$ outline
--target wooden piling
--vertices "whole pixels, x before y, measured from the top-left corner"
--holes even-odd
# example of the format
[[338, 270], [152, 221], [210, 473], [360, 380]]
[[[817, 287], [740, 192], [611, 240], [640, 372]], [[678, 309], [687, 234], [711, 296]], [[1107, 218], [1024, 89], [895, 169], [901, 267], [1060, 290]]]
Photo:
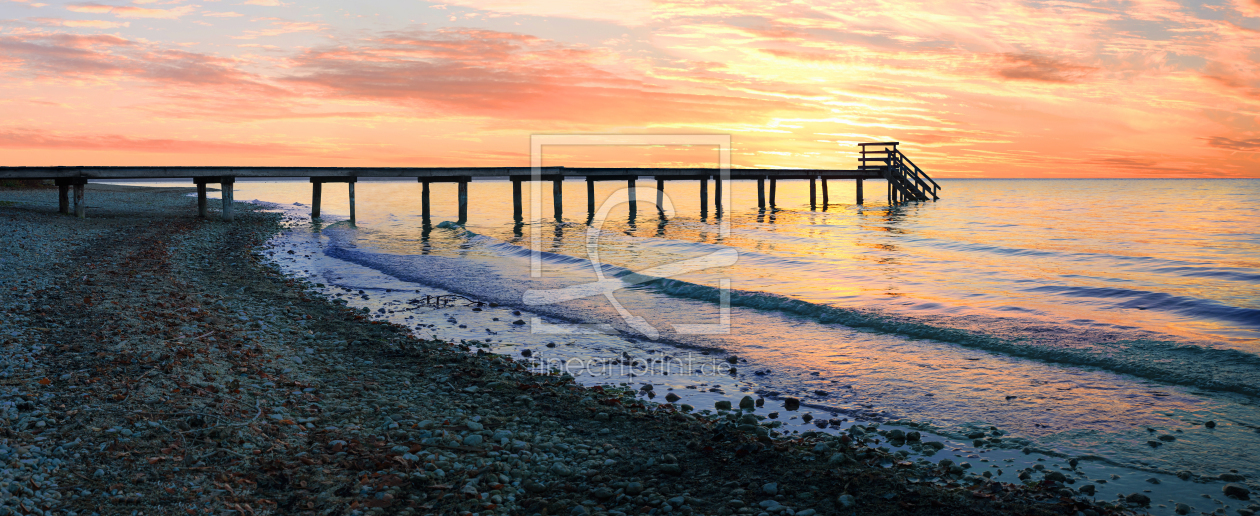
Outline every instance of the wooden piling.
[[757, 178], [758, 208], [764, 210], [766, 206], [765, 178]]
[[233, 194], [234, 178], [222, 178], [220, 185], [221, 189], [222, 207], [221, 218], [226, 221], [233, 221]]
[[596, 210], [595, 201], [595, 191], [594, 193], [595, 182], [592, 178], [588, 177], [586, 179], [586, 187], [588, 216], [593, 216]]
[[657, 178], [656, 181], [657, 188], [656, 195], [656, 205], [659, 213], [664, 214], [664, 198], [665, 180]]
[[467, 222], [468, 202], [468, 180], [461, 178], [458, 182], [458, 224], [464, 224]]
[[859, 178], [856, 181], [856, 204], [860, 205], [863, 204], [863, 179]]
[[427, 226], [430, 222], [431, 213], [430, 206], [430, 181], [421, 181], [422, 185], [422, 223]]
[[523, 207], [522, 186], [522, 180], [517, 178], [511, 178], [513, 193], [513, 218], [516, 222], [522, 220]]
[[702, 213], [707, 213], [708, 207], [708, 178], [706, 177], [700, 179], [700, 202], [701, 200], [700, 208]]
[[636, 179], [632, 178], [627, 180], [628, 196], [629, 209], [632, 213], [637, 211], [637, 196], [635, 187]]
[[351, 225], [355, 225], [356, 221], [355, 198], [355, 181], [352, 180], [348, 182], [349, 215], [349, 221]]
[[312, 210], [311, 215], [312, 219], [320, 219], [320, 214], [322, 195], [322, 182], [314, 181], [316, 182], [312, 182]]
[[777, 178], [770, 178], [769, 197], [769, 204], [772, 209], [776, 206], [776, 202]]
[[207, 188], [206, 183], [202, 182], [196, 183], [198, 200], [198, 217], [203, 219], [207, 217], [208, 213], [207, 198]]
[[557, 222], [562, 219], [563, 208], [562, 189], [563, 177], [558, 177], [553, 180], [553, 202], [554, 218]]
[[811, 210], [815, 209], [816, 203], [816, 190], [817, 186], [816, 184], [817, 180], [816, 177], [811, 176], [809, 180], [810, 190], [810, 204]]
[[828, 185], [826, 177], [821, 177], [822, 201], [824, 212], [829, 204], [829, 192]]
[[85, 184], [82, 182], [77, 182], [73, 185], [74, 191], [74, 202], [75, 216], [82, 219], [86, 217], [86, 206], [84, 202], [84, 194]]
[[714, 176], [715, 195], [714, 198], [715, 209], [719, 218], [722, 214], [723, 207], [722, 198], [722, 190], [723, 186], [721, 176]]
[[59, 180], [57, 183], [59, 191], [59, 213], [66, 215], [70, 215], [70, 206], [69, 193], [70, 185]]

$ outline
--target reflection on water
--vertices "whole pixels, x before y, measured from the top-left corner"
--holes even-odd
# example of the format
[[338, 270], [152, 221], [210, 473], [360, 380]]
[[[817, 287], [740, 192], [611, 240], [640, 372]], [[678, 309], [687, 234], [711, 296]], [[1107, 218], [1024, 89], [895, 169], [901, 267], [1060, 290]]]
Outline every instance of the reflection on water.
[[[778, 207], [758, 211], [754, 182], [727, 183], [732, 199], [723, 215], [733, 228], [725, 238], [701, 207], [697, 183], [670, 182], [666, 192], [676, 209], [652, 217], [623, 205], [613, 210], [598, 233], [600, 262], [637, 270], [662, 266], [733, 248], [741, 252], [737, 265], [681, 275], [682, 286], [634, 285], [616, 292], [627, 309], [658, 327], [698, 322], [717, 311], [704, 287], [729, 277], [737, 291], [730, 335], [699, 337], [661, 333], [673, 343], [727, 349], [749, 360], [740, 377], [767, 392], [799, 396], [836, 409], [928, 420], [948, 431], [990, 424], [1039, 446], [1071, 454], [1096, 454], [1131, 466], [1210, 473], [1231, 468], [1254, 472], [1260, 419], [1253, 404], [1260, 389], [1260, 238], [1260, 181], [1071, 180], [942, 180], [942, 201], [891, 207], [868, 195], [864, 206], [843, 202], [855, 198], [852, 182], [831, 181], [827, 209], [808, 210], [808, 182], [788, 180], [777, 186]], [[576, 260], [548, 260], [544, 278], [530, 279], [528, 261], [497, 241], [527, 248], [532, 226], [543, 230], [539, 250], [584, 259], [589, 225], [584, 184], [566, 184], [562, 220], [553, 219], [549, 189], [544, 187], [543, 216], [513, 221], [509, 181], [471, 183], [468, 229], [423, 225], [415, 205], [416, 185], [358, 182], [358, 229], [324, 233], [340, 250], [332, 255], [407, 279], [508, 304], [520, 304], [524, 291], [584, 283], [594, 277], [589, 264]], [[616, 324], [616, 314], [596, 298], [537, 310], [568, 321]], [[289, 204], [308, 201], [305, 183], [239, 183], [239, 196]], [[457, 218], [454, 184], [433, 184], [433, 221]], [[1177, 433], [1177, 443], [1151, 448], [1148, 430]], [[325, 193], [325, 214], [345, 214], [345, 207]], [[622, 185], [597, 182], [596, 197], [603, 200]], [[1220, 424], [1209, 433], [1201, 424], [1209, 419]]]

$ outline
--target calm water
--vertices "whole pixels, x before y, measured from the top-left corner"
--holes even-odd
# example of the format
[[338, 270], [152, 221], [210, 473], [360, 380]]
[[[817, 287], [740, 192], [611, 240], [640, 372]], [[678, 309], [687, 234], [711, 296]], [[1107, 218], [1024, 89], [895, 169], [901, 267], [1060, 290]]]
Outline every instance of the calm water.
[[[696, 183], [667, 183], [672, 209], [659, 216], [650, 189], [639, 190], [640, 206], [633, 219], [622, 204], [602, 220], [587, 221], [584, 182], [565, 184], [565, 219], [551, 219], [550, 185], [543, 189], [543, 217], [513, 223], [509, 182], [471, 183], [472, 214], [464, 227], [443, 222], [456, 220], [455, 185], [434, 185], [433, 227], [421, 224], [418, 183], [358, 183], [357, 228], [338, 222], [349, 212], [339, 184], [324, 188], [324, 226], [315, 227], [326, 256], [403, 280], [502, 303], [559, 322], [607, 325], [629, 340], [652, 340], [679, 348], [716, 348], [741, 356], [739, 379], [764, 394], [800, 396], [809, 403], [849, 415], [929, 422], [948, 436], [994, 425], [1008, 433], [1013, 443], [1150, 471], [1218, 474], [1233, 469], [1257, 476], [1260, 455], [1260, 265], [1260, 180], [944, 180], [941, 201], [890, 208], [883, 200], [883, 183], [868, 182], [865, 206], [853, 205], [853, 182], [831, 182], [831, 206], [809, 210], [807, 181], [781, 182], [778, 211], [758, 212], [753, 182], [734, 183], [724, 220], [731, 224], [725, 237], [713, 209], [701, 216]], [[288, 205], [310, 202], [307, 183], [237, 183], [237, 200], [257, 199]], [[719, 286], [728, 281], [733, 290], [727, 332], [696, 336], [679, 327], [721, 322]], [[541, 277], [532, 277], [528, 248], [536, 243], [544, 252]], [[327, 265], [313, 273], [335, 285], [344, 272]], [[599, 183], [596, 197], [602, 201], [625, 183]], [[644, 281], [626, 271], [670, 276], [672, 281]], [[1154, 449], [1147, 443], [1161, 433], [1177, 440]], [[615, 286], [617, 305], [601, 294]], [[593, 248], [601, 266], [590, 263]]]

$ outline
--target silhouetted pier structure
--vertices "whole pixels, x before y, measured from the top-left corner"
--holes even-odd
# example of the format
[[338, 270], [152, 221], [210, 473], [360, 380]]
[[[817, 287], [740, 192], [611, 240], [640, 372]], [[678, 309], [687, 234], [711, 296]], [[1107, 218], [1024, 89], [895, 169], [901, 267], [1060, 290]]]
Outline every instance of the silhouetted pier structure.
[[513, 184], [514, 218], [521, 220], [523, 208], [522, 183], [535, 180], [553, 183], [554, 217], [561, 218], [563, 201], [561, 185], [564, 180], [582, 178], [587, 182], [588, 213], [595, 213], [594, 182], [599, 181], [625, 181], [629, 187], [631, 208], [636, 210], [634, 188], [638, 179], [650, 177], [656, 181], [656, 205], [661, 207], [667, 181], [700, 181], [701, 211], [708, 211], [710, 179], [714, 182], [714, 208], [721, 215], [723, 181], [748, 180], [757, 182], [759, 209], [775, 208], [778, 180], [808, 179], [810, 183], [810, 207], [816, 209], [820, 181], [823, 206], [829, 204], [828, 180], [856, 180], [856, 204], [863, 204], [863, 182], [874, 178], [887, 181], [889, 203], [935, 200], [941, 187], [897, 149], [898, 142], [859, 143], [861, 153], [858, 169], [746, 169], [686, 168], [597, 168], [541, 167], [537, 176], [533, 167], [274, 167], [122, 166], [0, 167], [0, 179], [52, 179], [59, 187], [60, 212], [71, 214], [70, 192], [73, 188], [73, 213], [80, 218], [87, 216], [82, 191], [89, 180], [166, 179], [190, 178], [197, 186], [199, 217], [208, 216], [207, 184], [218, 184], [221, 188], [222, 205], [221, 218], [232, 219], [233, 185], [237, 178], [309, 178], [312, 185], [312, 218], [319, 218], [324, 183], [347, 183], [351, 223], [355, 216], [354, 185], [359, 178], [415, 178], [421, 185], [422, 216], [427, 223], [430, 215], [430, 183], [458, 183], [459, 222], [466, 222], [469, 203], [468, 183], [477, 180], [510, 180]]

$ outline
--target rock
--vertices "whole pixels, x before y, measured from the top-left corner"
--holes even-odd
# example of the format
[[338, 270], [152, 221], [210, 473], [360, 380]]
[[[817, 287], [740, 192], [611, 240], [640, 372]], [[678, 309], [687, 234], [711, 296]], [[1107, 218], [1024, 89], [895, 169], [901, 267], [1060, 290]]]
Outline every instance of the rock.
[[1228, 483], [1222, 489], [1224, 494], [1229, 497], [1241, 500], [1250, 500], [1249, 494], [1250, 492], [1248, 488], [1240, 484], [1234, 483]]
[[806, 413], [801, 417], [804, 422], [808, 423], [813, 420], [813, 418], [812, 414]]
[[678, 475], [682, 473], [682, 469], [680, 465], [676, 464], [666, 463], [658, 466], [658, 469], [663, 473], [673, 475]]
[[795, 515], [798, 516], [815, 516], [817, 513], [817, 511], [813, 509], [808, 509], [796, 512]]
[[673, 403], [678, 401], [682, 398], [677, 395], [671, 392], [665, 396], [666, 401], [670, 403]]
[[738, 356], [734, 355], [730, 355], [726, 360], [728, 363], [732, 364], [736, 364], [739, 360]]
[[473, 431], [480, 431], [484, 429], [484, 426], [478, 422], [474, 421], [467, 421], [464, 425]]
[[754, 411], [756, 407], [756, 403], [754, 399], [750, 396], [744, 396], [739, 403], [739, 407], [743, 410]]
[[789, 397], [784, 399], [784, 407], [786, 410], [793, 411], [800, 409], [800, 400], [796, 398]]
[[1125, 497], [1125, 501], [1131, 504], [1135, 504], [1143, 506], [1148, 506], [1150, 502], [1150, 498], [1144, 494], [1138, 493], [1134, 493]]
[[766, 415], [770, 419], [776, 419], [780, 416], [778, 412], [772, 412]]
[[1096, 486], [1092, 484], [1088, 484], [1083, 486], [1078, 490], [1083, 494], [1091, 496], [1095, 494], [1096, 490]]
[[917, 431], [912, 431], [905, 434], [905, 438], [907, 441], [916, 442], [921, 440], [921, 433]]
[[1208, 421], [1204, 423], [1204, 427], [1211, 429], [1216, 427], [1216, 423], [1213, 421]]
[[1182, 503], [1177, 503], [1174, 509], [1176, 513], [1180, 515], [1185, 515], [1189, 514], [1192, 508], [1186, 504]]
[[533, 352], [529, 349], [523, 349], [521, 352], [521, 356], [526, 357], [531, 357]]
[[518, 320], [512, 322], [513, 325], [525, 325], [526, 323], [525, 321], [518, 319]]
[[905, 432], [899, 429], [894, 429], [889, 431], [886, 435], [887, 438], [892, 441], [902, 441], [906, 440]]
[[773, 496], [778, 494], [778, 487], [777, 483], [767, 483], [762, 486], [762, 492], [768, 495]]
[[599, 487], [592, 492], [592, 496], [599, 500], [605, 500], [613, 497], [615, 492], [606, 487]]
[[537, 482], [533, 480], [527, 480], [521, 485], [527, 492], [536, 493], [540, 493], [546, 491], [547, 487], [543, 484]]
[[483, 436], [479, 434], [469, 434], [463, 438], [462, 442], [464, 446], [478, 446], [482, 444], [484, 440]]
[[638, 482], [631, 482], [626, 485], [625, 489], [625, 493], [630, 496], [637, 496], [643, 492], [645, 488]]
[[843, 508], [848, 508], [852, 507], [856, 504], [856, 500], [852, 495], [846, 494], [841, 494], [837, 499], [837, 503]]
[[680, 410], [684, 412], [690, 412], [694, 410], [694, 406], [687, 404], [681, 404], [680, 406]]
[[977, 432], [972, 432], [968, 434], [967, 433], [967, 438], [970, 439], [979, 439], [984, 438], [986, 434], [984, 432], [976, 431]]
[[1069, 459], [1068, 464], [1070, 468], [1075, 469], [1076, 469], [1079, 463], [1079, 460], [1075, 458], [1071, 458], [1073, 459]]
[[1159, 435], [1158, 439], [1165, 442], [1171, 442], [1176, 440], [1176, 437], [1171, 435]]
[[1161, 481], [1157, 478], [1151, 477], [1153, 478], [1149, 478], [1145, 481], [1151, 484], [1161, 484]]
[[726, 400], [722, 400], [715, 403], [715, 408], [718, 410], [731, 410], [732, 406], [730, 401]]
[[1052, 471], [1045, 473], [1045, 479], [1048, 480], [1063, 483], [1067, 482], [1067, 478], [1062, 472]]
[[585, 516], [589, 514], [589, 513], [586, 507], [581, 505], [576, 505], [578, 506], [574, 506], [571, 512], [574, 516]]
[[555, 463], [550, 469], [551, 472], [556, 475], [562, 477], [567, 477], [573, 475], [573, 471], [569, 468], [559, 463]]
[[1230, 472], [1231, 473], [1224, 473], [1220, 474], [1217, 478], [1222, 481], [1229, 482], [1241, 482], [1245, 480], [1244, 476], [1239, 474]]

